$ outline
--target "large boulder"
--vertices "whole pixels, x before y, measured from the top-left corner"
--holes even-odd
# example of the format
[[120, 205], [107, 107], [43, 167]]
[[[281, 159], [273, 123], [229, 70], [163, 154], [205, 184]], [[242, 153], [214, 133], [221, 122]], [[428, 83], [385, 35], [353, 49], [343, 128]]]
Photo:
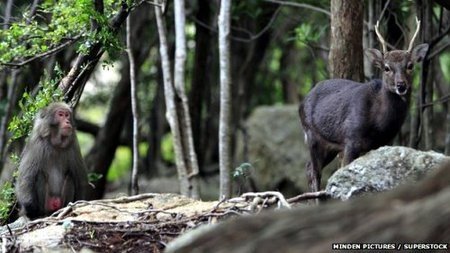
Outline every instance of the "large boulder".
[[[298, 114], [298, 105], [278, 105], [276, 106], [263, 106], [256, 108], [247, 120], [245, 126], [247, 133], [246, 139], [240, 134], [237, 141], [238, 145], [236, 158], [237, 166], [243, 163], [250, 163], [254, 169], [252, 171], [252, 176], [259, 191], [274, 190], [278, 190], [288, 196], [308, 191], [307, 180], [305, 174], [305, 165], [309, 158], [309, 151], [304, 139], [303, 131]], [[325, 182], [331, 172], [325, 169], [322, 182]], [[244, 153], [245, 141], [247, 146], [247, 154]]]
[[418, 180], [449, 158], [445, 155], [431, 151], [425, 152], [405, 147], [398, 147], [386, 146], [370, 152], [354, 161], [350, 164], [336, 171], [329, 179], [326, 188], [326, 192], [334, 198], [339, 198], [343, 200], [368, 192], [379, 192], [388, 190], [406, 182]]

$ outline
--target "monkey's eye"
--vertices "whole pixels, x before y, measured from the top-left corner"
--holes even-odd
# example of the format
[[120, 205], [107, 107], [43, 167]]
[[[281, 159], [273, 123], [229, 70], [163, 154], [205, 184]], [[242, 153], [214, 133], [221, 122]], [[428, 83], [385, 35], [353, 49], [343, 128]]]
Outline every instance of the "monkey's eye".
[[389, 66], [387, 65], [384, 66], [384, 71], [386, 72], [390, 72], [391, 70]]
[[407, 65], [407, 70], [412, 70], [414, 66], [410, 61]]

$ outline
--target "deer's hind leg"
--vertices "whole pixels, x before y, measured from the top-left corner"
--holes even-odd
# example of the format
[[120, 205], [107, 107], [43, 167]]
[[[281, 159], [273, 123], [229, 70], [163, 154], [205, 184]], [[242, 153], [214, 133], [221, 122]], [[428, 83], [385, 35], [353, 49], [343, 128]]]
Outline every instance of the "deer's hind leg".
[[312, 192], [316, 192], [320, 190], [321, 178], [322, 169], [332, 161], [337, 155], [338, 151], [331, 149], [325, 144], [319, 141], [315, 138], [308, 138], [308, 144], [310, 152], [311, 161], [307, 163], [306, 168], [306, 176], [308, 180], [309, 190]]

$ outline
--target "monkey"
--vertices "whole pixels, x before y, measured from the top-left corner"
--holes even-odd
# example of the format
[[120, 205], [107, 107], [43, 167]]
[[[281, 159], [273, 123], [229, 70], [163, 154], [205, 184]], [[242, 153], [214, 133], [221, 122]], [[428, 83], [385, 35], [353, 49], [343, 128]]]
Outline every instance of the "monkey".
[[67, 205], [70, 202], [85, 199], [88, 185], [87, 169], [83, 159], [75, 132], [73, 113], [71, 109], [67, 104], [60, 102], [54, 102], [39, 111], [34, 121], [34, 124], [28, 141], [22, 153], [18, 169], [18, 175], [16, 187], [16, 196], [21, 209], [21, 214], [33, 219], [47, 216]]

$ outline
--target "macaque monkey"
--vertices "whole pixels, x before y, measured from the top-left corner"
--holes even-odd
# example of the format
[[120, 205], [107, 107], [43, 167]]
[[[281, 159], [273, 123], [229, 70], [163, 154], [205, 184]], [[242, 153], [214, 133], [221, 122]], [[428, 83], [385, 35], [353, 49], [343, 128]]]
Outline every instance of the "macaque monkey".
[[53, 103], [48, 106], [39, 112], [35, 120], [32, 132], [26, 145], [23, 151], [19, 167], [19, 173], [16, 188], [16, 192], [17, 198], [22, 210], [21, 213], [31, 219], [47, 216], [71, 202], [85, 198], [88, 185], [88, 181], [86, 169], [75, 133], [74, 121], [71, 108], [66, 103]]

